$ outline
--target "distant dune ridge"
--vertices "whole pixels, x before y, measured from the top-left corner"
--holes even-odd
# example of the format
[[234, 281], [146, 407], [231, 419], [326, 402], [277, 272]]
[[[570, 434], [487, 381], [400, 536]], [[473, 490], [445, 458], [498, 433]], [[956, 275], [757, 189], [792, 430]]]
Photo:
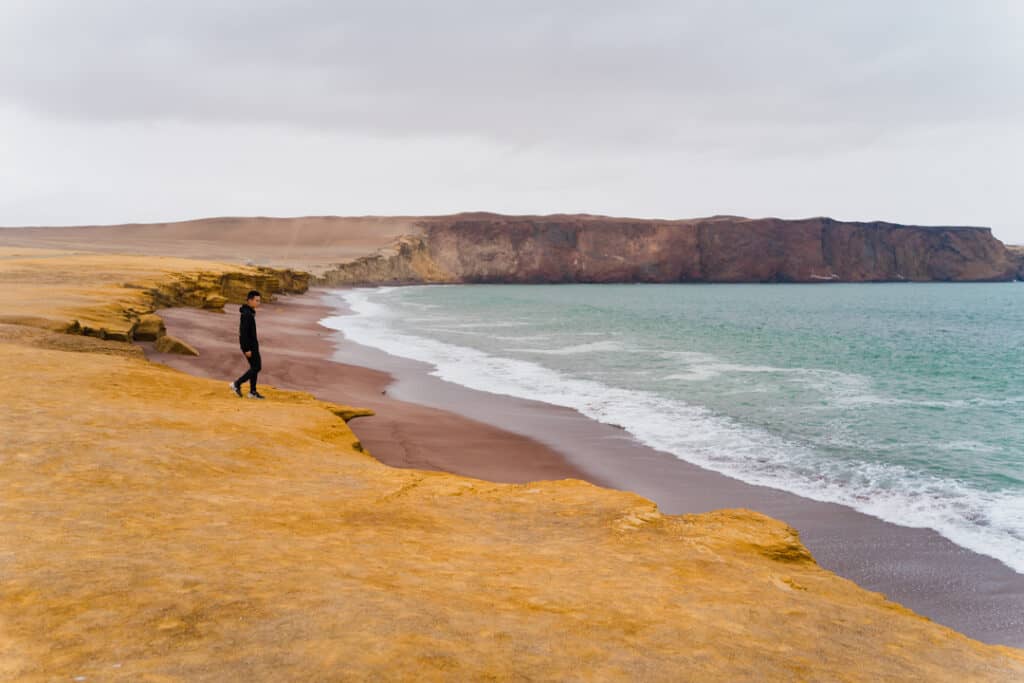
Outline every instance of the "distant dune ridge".
[[833, 282], [899, 281], [1005, 281], [1024, 278], [1024, 248], [1006, 246], [983, 227], [928, 227], [879, 222], [847, 222], [821, 217], [795, 220], [725, 216], [677, 220], [632, 219], [590, 215], [509, 216], [489, 213], [464, 213], [449, 216], [417, 217], [367, 216], [363, 217], [213, 218], [171, 223], [8, 229], [0, 231], [0, 244], [170, 255], [300, 268], [312, 272], [322, 284], [364, 284], [445, 282], [544, 283], [577, 282]]
[[416, 218], [388, 217], [304, 217], [299, 218], [221, 217], [178, 222], [91, 226], [13, 228], [0, 230], [0, 245], [26, 246], [214, 259], [289, 267], [299, 267], [316, 272], [334, 264], [373, 253], [401, 235], [416, 232]]

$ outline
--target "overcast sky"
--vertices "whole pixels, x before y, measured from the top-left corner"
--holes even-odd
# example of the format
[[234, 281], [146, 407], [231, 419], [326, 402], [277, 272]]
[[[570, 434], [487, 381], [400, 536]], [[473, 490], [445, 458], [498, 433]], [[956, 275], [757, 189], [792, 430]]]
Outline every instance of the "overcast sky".
[[214, 215], [433, 214], [477, 209], [516, 213], [582, 212], [670, 218], [720, 213], [991, 226], [1003, 241], [1024, 244], [1024, 3], [1016, 0], [702, 1], [332, 1], [0, 0], [0, 225], [103, 223], [170, 220]]

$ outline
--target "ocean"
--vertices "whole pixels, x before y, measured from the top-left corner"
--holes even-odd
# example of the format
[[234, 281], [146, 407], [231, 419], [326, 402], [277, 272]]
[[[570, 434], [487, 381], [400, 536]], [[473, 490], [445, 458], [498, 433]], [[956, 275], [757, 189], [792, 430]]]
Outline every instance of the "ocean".
[[764, 285], [466, 285], [337, 290], [336, 297], [353, 312], [323, 321], [355, 342], [430, 364], [439, 378], [474, 389], [571, 407], [596, 420], [621, 426], [639, 441], [690, 462], [753, 484], [770, 486], [821, 501], [841, 503], [896, 524], [934, 529], [959, 546], [994, 557], [1024, 574], [1024, 284], [892, 283], [886, 284]]

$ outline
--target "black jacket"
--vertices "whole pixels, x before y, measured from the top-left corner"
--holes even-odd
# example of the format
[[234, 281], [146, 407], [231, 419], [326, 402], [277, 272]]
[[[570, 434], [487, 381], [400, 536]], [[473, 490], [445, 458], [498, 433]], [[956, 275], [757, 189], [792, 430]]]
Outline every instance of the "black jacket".
[[257, 335], [255, 316], [256, 311], [247, 304], [243, 304], [240, 308], [239, 339], [240, 347], [243, 352], [253, 351], [258, 353], [259, 345]]

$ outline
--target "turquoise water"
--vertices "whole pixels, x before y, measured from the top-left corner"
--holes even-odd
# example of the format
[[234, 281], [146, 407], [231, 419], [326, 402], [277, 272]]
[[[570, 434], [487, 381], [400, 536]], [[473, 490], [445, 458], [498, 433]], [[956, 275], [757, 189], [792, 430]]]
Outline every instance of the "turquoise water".
[[1024, 574], [1024, 284], [1002, 284], [438, 286], [339, 291], [355, 314], [329, 320], [354, 341], [432, 364], [438, 377], [473, 388], [570, 406], [597, 420], [620, 425], [643, 442], [686, 460], [744, 480], [847, 505], [898, 524], [933, 528], [960, 545], [993, 556]]

